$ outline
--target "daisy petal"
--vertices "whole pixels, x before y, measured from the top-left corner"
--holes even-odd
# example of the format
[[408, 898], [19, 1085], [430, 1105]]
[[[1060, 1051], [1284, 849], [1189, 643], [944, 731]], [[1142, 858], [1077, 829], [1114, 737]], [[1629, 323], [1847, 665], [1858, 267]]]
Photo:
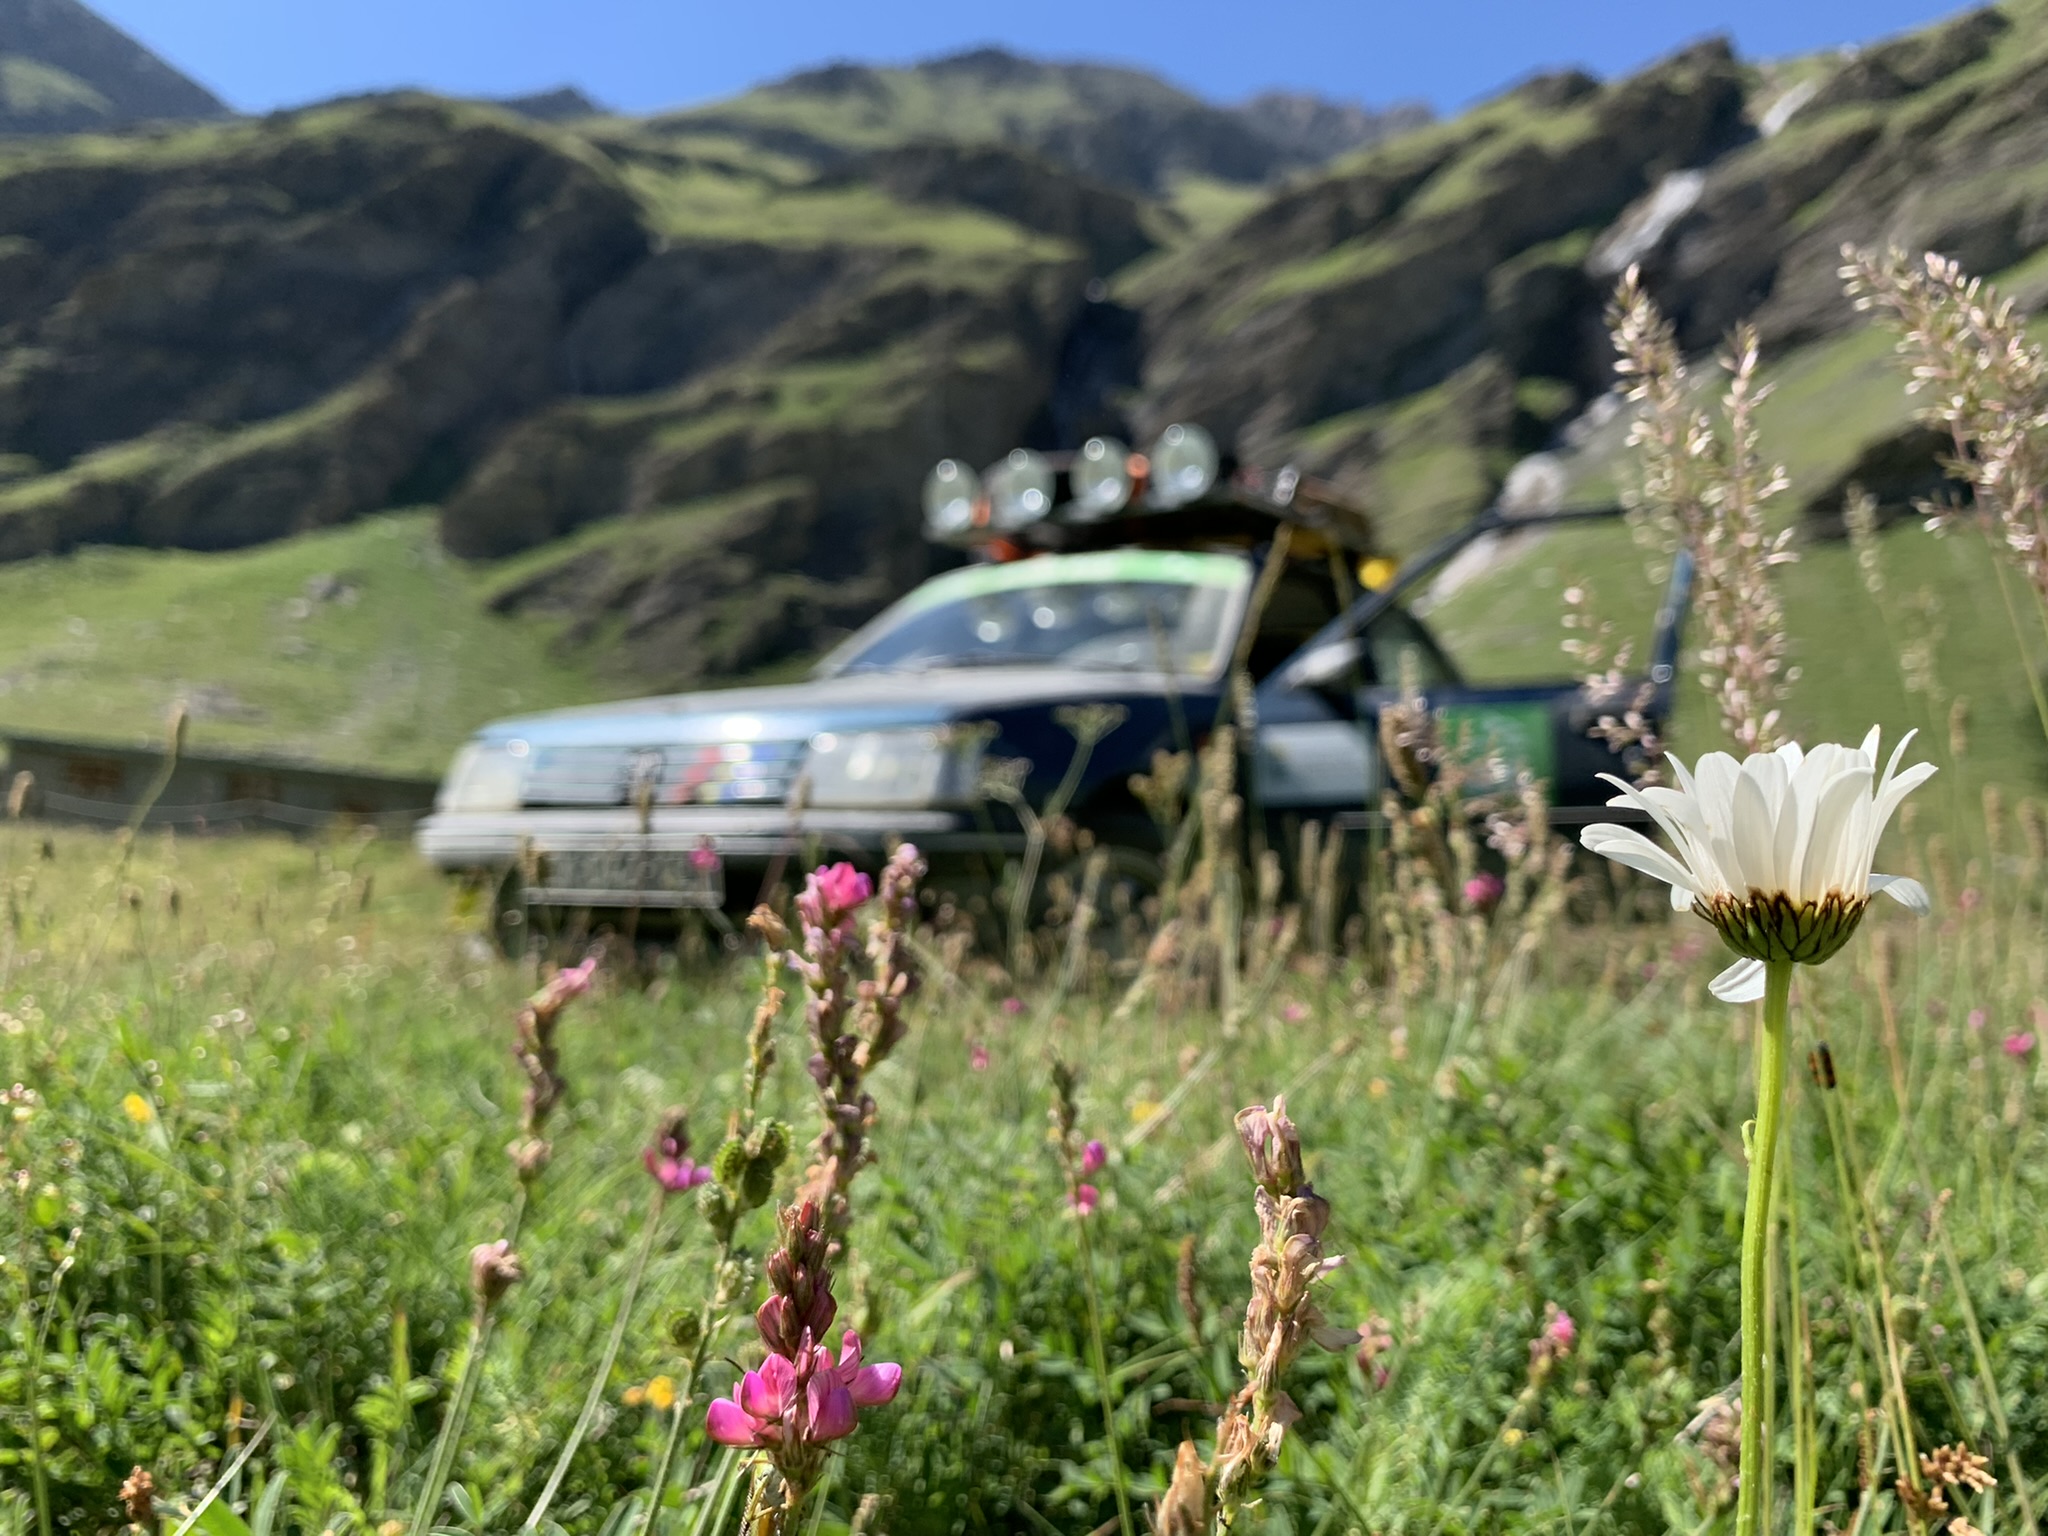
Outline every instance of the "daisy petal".
[[1599, 823], [1586, 826], [1581, 833], [1581, 844], [1590, 851], [1618, 862], [1688, 893], [1696, 891], [1693, 876], [1670, 854], [1636, 830], [1614, 824]]
[[1745, 958], [1736, 962], [1714, 977], [1709, 986], [1710, 993], [1721, 1001], [1740, 1004], [1761, 1000], [1765, 993], [1765, 964], [1757, 959]]
[[1927, 916], [1931, 911], [1931, 899], [1928, 892], [1919, 882], [1908, 877], [1873, 874], [1870, 878], [1870, 890], [1872, 894], [1884, 892], [1919, 916]]

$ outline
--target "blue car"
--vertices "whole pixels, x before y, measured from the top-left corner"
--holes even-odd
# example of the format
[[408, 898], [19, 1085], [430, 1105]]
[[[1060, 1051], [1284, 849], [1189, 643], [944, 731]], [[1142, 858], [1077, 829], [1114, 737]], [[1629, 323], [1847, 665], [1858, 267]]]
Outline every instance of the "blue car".
[[[1376, 722], [1404, 687], [1512, 770], [1544, 782], [1558, 823], [1612, 816], [1598, 774], [1618, 768], [1614, 752], [1590, 730], [1599, 709], [1578, 681], [1494, 686], [1463, 677], [1403, 598], [1474, 538], [1530, 522], [1493, 510], [1397, 572], [1376, 551], [1370, 519], [1323, 485], [1228, 464], [1197, 428], [1180, 426], [1142, 455], [1103, 438], [1059, 459], [1020, 450], [982, 476], [951, 460], [934, 470], [925, 492], [929, 536], [969, 551], [972, 562], [929, 579], [848, 638], [800, 684], [723, 689], [557, 711], [492, 723], [459, 752], [416, 842], [435, 865], [491, 882], [501, 939], [517, 948], [537, 928], [630, 913], [635, 924], [688, 909], [745, 909], [798, 857], [835, 857], [874, 865], [899, 838], [913, 840], [933, 863], [936, 882], [988, 873], [1021, 845], [1017, 816], [987, 789], [985, 770], [1006, 761], [1034, 807], [1064, 790], [1068, 817], [1133, 872], [1159, 853], [1159, 830], [1130, 784], [1161, 753], [1200, 747], [1217, 723], [1238, 674], [1252, 684], [1241, 776], [1251, 808], [1271, 821], [1369, 827], [1388, 787]], [[1653, 722], [1667, 713], [1687, 578], [1680, 562], [1639, 695]], [[1107, 703], [1113, 728], [1081, 754], [1074, 706]]]

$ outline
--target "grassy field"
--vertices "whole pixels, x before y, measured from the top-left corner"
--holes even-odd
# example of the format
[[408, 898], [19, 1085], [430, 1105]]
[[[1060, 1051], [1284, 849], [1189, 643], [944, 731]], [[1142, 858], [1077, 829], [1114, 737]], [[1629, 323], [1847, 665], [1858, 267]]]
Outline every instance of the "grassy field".
[[[857, 1181], [841, 1313], [907, 1381], [834, 1456], [814, 1530], [843, 1530], [871, 1491], [891, 1532], [1115, 1529], [1118, 1481], [1143, 1518], [1184, 1435], [1203, 1445], [1239, 1374], [1234, 1352], [1255, 1225], [1231, 1113], [1284, 1091], [1334, 1219], [1324, 1243], [1350, 1259], [1323, 1291], [1329, 1320], [1390, 1341], [1371, 1359], [1310, 1351], [1289, 1382], [1301, 1409], [1257, 1528], [1303, 1532], [1711, 1531], [1729, 1520], [1726, 1458], [1688, 1423], [1736, 1373], [1735, 1267], [1750, 1016], [1705, 997], [1717, 947], [1691, 918], [1553, 928], [1509, 917], [1447, 920], [1434, 963], [1402, 982], [1355, 949], [1260, 962], [1228, 1020], [1185, 991], [1115, 1011], [1129, 978], [1100, 955], [1064, 993], [938, 943], [903, 1046], [871, 1079], [877, 1164]], [[0, 1132], [15, 1197], [0, 1209], [0, 1531], [35, 1531], [30, 1425], [49, 1505], [67, 1529], [113, 1528], [122, 1479], [148, 1468], [169, 1530], [260, 1430], [263, 1440], [201, 1524], [212, 1533], [366, 1531], [406, 1517], [464, 1350], [467, 1254], [509, 1221], [521, 1081], [508, 1049], [534, 970], [493, 961], [451, 891], [390, 843], [143, 840], [0, 828], [0, 1075], [40, 1098]], [[1840, 1087], [1796, 1086], [1779, 1327], [1804, 1309], [1813, 1408], [1822, 1506], [1835, 1528], [1907, 1530], [1892, 1494], [1899, 1421], [1926, 1446], [1961, 1438], [1993, 1457], [1999, 1489], [1963, 1505], [1983, 1531], [2023, 1530], [2048, 1464], [2048, 1129], [2039, 1051], [2000, 1043], [2040, 1027], [2045, 862], [2007, 806], [1997, 826], [1890, 850], [1938, 894], [1933, 920], [1886, 919], [1800, 986], [1800, 1049], [1828, 1040]], [[635, 962], [616, 944], [594, 994], [571, 1005], [560, 1037], [568, 1089], [518, 1242], [527, 1275], [503, 1304], [441, 1527], [509, 1533], [533, 1502], [600, 1360], [651, 1201], [639, 1154], [664, 1104], [689, 1106], [703, 1155], [738, 1102], [757, 967], [692, 948]], [[670, 1200], [594, 1422], [547, 1519], [569, 1533], [626, 1530], [670, 1422], [662, 1408], [711, 1282], [711, 1239], [690, 1198]], [[1045, 1127], [1055, 1058], [1080, 1069], [1077, 1133], [1107, 1144], [1086, 1263]], [[700, 1396], [659, 1531], [711, 1531], [704, 1502], [736, 1455], [703, 1443]], [[807, 1142], [817, 1121], [800, 1016], [786, 1009], [762, 1103]], [[714, 1340], [703, 1386], [723, 1392], [753, 1355], [737, 1322]], [[1114, 1454], [1090, 1347], [1088, 1278], [1100, 1294]], [[1532, 1364], [1551, 1306], [1575, 1320], [1569, 1348]], [[773, 1229], [761, 1211], [740, 1226], [740, 1250], [757, 1258]], [[748, 1267], [734, 1312], [760, 1295]]]
[[494, 617], [483, 607], [489, 576], [444, 556], [429, 513], [384, 517], [243, 552], [209, 554], [100, 548], [0, 567], [0, 720], [17, 729], [118, 740], [157, 739], [173, 702], [187, 702], [193, 745], [224, 750], [252, 748], [393, 771], [437, 772], [468, 732], [491, 716], [603, 696], [592, 676], [551, 656], [544, 627]]

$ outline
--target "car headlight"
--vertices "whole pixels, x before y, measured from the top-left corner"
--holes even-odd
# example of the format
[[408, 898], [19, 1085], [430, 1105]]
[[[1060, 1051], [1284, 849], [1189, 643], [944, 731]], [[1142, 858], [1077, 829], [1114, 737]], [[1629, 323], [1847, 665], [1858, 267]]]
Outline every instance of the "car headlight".
[[448, 770], [436, 802], [438, 810], [460, 812], [511, 811], [519, 808], [529, 763], [529, 745], [523, 741], [471, 743], [462, 748]]
[[811, 740], [803, 771], [809, 782], [809, 804], [823, 808], [928, 807], [971, 803], [981, 743], [978, 736], [941, 727], [819, 734]]

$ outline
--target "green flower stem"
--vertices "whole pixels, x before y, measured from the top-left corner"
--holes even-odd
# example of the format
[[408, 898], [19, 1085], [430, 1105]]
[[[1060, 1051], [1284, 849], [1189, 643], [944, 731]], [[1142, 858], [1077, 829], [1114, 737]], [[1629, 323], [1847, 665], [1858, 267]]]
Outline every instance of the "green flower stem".
[[1773, 1184], [1785, 1085], [1791, 961], [1767, 961], [1762, 1030], [1756, 1054], [1757, 1107], [1750, 1147], [1741, 1267], [1742, 1413], [1736, 1536], [1763, 1536], [1764, 1491], [1770, 1476], [1765, 1428], [1769, 1383], [1766, 1367], [1766, 1289], [1771, 1281], [1767, 1260]]
[[1100, 1395], [1111, 1461], [1112, 1483], [1118, 1515], [1118, 1529], [1122, 1536], [1135, 1536], [1120, 1443], [1115, 1418], [1116, 1407], [1106, 1356], [1101, 1304], [1088, 1227], [1089, 1217], [1076, 1212], [1082, 1272], [1087, 1302], [1092, 1362]]
[[468, 1353], [456, 1392], [451, 1399], [409, 1529], [409, 1536], [423, 1536], [431, 1529], [453, 1466], [455, 1455], [480, 1377], [492, 1329], [493, 1311], [480, 1303], [474, 1319]]
[[[434, 1523], [451, 1471], [481, 1375], [493, 1327], [495, 1307], [481, 1299], [473, 1322], [469, 1350], [458, 1386], [445, 1414], [428, 1471], [409, 1527], [408, 1536], [425, 1536]], [[515, 1249], [529, 1206], [529, 1189], [523, 1180], [514, 1193], [504, 1240]]]
[[526, 1532], [537, 1531], [569, 1470], [573, 1457], [594, 1422], [632, 1314], [633, 1308], [653, 1250], [668, 1192], [658, 1184], [650, 1201], [639, 1244], [622, 1290], [612, 1329], [578, 1417], [562, 1449], [547, 1482], [521, 1528]]
[[689, 1412], [695, 1399], [695, 1390], [715, 1334], [721, 1330], [724, 1322], [723, 1309], [731, 1304], [725, 1278], [734, 1245], [730, 1234], [719, 1245], [712, 1266], [714, 1289], [700, 1311], [697, 1339], [682, 1379], [678, 1384], [668, 1432], [649, 1487], [649, 1500], [638, 1528], [641, 1536], [651, 1533], [673, 1471]]

